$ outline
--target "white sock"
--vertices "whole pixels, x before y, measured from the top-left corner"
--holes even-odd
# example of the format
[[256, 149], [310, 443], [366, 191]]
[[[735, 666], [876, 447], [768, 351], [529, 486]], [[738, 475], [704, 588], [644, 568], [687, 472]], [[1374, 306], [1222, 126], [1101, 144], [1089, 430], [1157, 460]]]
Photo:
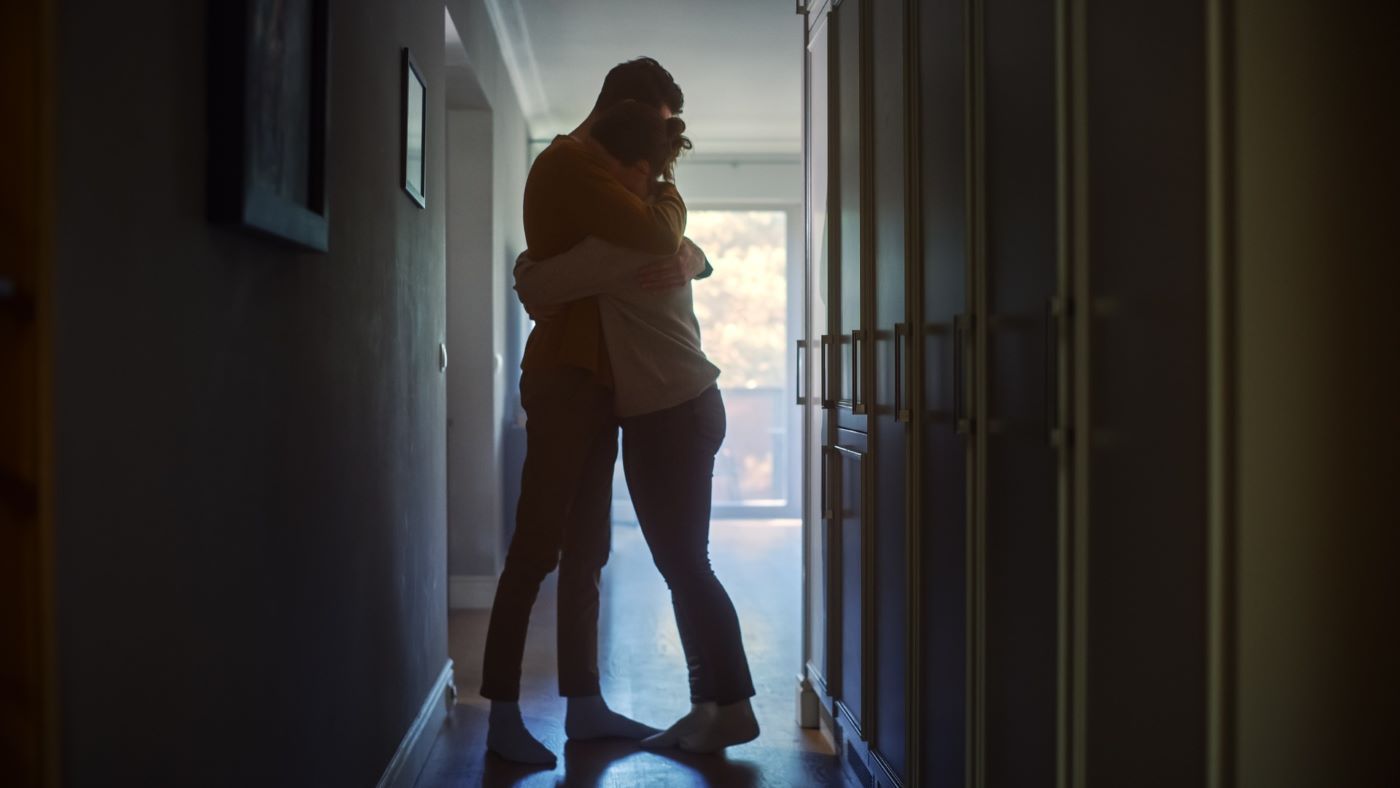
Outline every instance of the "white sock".
[[693, 703], [692, 710], [664, 731], [648, 737], [641, 740], [640, 745], [648, 749], [664, 749], [678, 746], [682, 737], [690, 734], [703, 728], [710, 718], [716, 713], [717, 705], [712, 702]]
[[711, 753], [756, 739], [760, 731], [750, 700], [746, 699], [735, 703], [717, 707], [714, 714], [706, 718], [698, 729], [681, 736], [678, 746], [683, 750], [695, 753]]
[[504, 759], [519, 763], [553, 767], [557, 762], [555, 754], [525, 729], [518, 702], [491, 701], [486, 748]]
[[608, 738], [640, 740], [658, 733], [656, 729], [622, 715], [610, 709], [601, 696], [568, 697], [565, 728], [569, 740], [586, 740]]

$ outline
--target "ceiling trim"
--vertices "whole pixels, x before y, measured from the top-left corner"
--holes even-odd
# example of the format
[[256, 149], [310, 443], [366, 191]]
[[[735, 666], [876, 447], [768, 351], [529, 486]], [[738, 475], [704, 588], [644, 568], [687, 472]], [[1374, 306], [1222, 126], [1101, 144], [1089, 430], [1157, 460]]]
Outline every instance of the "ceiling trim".
[[521, 106], [522, 113], [528, 121], [549, 113], [549, 101], [545, 92], [524, 15], [519, 5], [519, 0], [483, 0], [499, 44], [508, 75]]

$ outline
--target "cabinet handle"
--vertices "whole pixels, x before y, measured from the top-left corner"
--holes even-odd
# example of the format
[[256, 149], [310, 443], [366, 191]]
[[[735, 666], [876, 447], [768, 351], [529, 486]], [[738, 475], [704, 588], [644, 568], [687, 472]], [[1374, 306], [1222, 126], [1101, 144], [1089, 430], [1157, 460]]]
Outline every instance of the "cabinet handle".
[[831, 339], [829, 335], [823, 334], [820, 338], [820, 405], [823, 410], [830, 409], [832, 405], [829, 389], [829, 378], [828, 371]]
[[851, 399], [852, 413], [856, 415], [863, 415], [867, 413], [867, 406], [864, 395], [864, 383], [861, 365], [861, 351], [860, 346], [865, 337], [865, 332], [860, 330], [852, 330], [851, 335]]
[[966, 385], [965, 366], [967, 352], [965, 346], [969, 319], [967, 315], [959, 314], [954, 317], [953, 326], [954, 330], [953, 365], [953, 416], [957, 434], [966, 435], [970, 433], [972, 428], [971, 419], [965, 414], [965, 389]]
[[803, 340], [796, 340], [795, 361], [795, 381], [796, 403], [799, 406], [807, 404], [807, 399], [802, 392], [803, 379], [802, 364], [802, 360]]
[[893, 346], [894, 406], [896, 422], [907, 423], [911, 422], [911, 414], [906, 365], [904, 361], [904, 354], [910, 335], [910, 326], [906, 323], [896, 323], [894, 327]]
[[821, 480], [820, 478], [821, 508], [821, 515], [823, 519], [829, 521], [834, 519], [834, 496], [830, 488], [832, 475], [830, 471], [831, 461], [833, 454], [830, 446], [822, 446], [822, 460], [820, 464]]

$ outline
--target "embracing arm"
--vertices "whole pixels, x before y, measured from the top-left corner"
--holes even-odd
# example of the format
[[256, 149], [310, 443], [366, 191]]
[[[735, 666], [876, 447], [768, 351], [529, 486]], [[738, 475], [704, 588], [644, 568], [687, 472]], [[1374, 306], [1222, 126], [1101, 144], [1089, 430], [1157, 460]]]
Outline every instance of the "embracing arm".
[[648, 254], [621, 247], [598, 238], [590, 237], [562, 254], [541, 260], [533, 260], [524, 253], [518, 258], [515, 268], [515, 290], [525, 304], [549, 305], [562, 303], [590, 296], [636, 288], [639, 283], [639, 274], [653, 264], [670, 263], [694, 274], [709, 266], [702, 251], [687, 238], [675, 255]]
[[679, 193], [672, 184], [660, 183], [652, 200], [644, 200], [631, 192], [607, 171], [593, 162], [577, 157], [563, 162], [563, 176], [573, 181], [572, 187], [562, 191], [570, 195], [571, 207], [586, 234], [631, 250], [660, 255], [670, 255], [678, 251], [686, 227], [687, 209]]

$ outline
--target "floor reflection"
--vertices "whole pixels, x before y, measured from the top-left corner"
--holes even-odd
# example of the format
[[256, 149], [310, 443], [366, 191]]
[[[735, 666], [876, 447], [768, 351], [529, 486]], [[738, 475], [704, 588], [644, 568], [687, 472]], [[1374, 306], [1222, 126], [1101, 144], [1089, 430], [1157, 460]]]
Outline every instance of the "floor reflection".
[[[763, 732], [758, 740], [718, 756], [646, 752], [632, 743], [616, 741], [566, 742], [563, 729], [564, 701], [557, 695], [554, 649], [555, 612], [553, 583], [543, 588], [531, 624], [523, 670], [521, 707], [528, 728], [562, 758], [554, 769], [530, 769], [484, 753], [486, 702], [476, 695], [486, 611], [455, 611], [450, 622], [450, 646], [461, 696], [420, 775], [419, 786], [582, 786], [840, 786], [838, 763], [821, 737], [794, 724], [795, 678], [800, 660], [800, 528], [764, 522], [716, 521], [711, 537], [714, 568], [736, 603], [758, 695], [753, 702]], [[616, 527], [613, 554], [604, 575], [600, 659], [604, 695], [614, 709], [661, 728], [688, 710], [685, 672], [667, 591], [635, 526]]]

